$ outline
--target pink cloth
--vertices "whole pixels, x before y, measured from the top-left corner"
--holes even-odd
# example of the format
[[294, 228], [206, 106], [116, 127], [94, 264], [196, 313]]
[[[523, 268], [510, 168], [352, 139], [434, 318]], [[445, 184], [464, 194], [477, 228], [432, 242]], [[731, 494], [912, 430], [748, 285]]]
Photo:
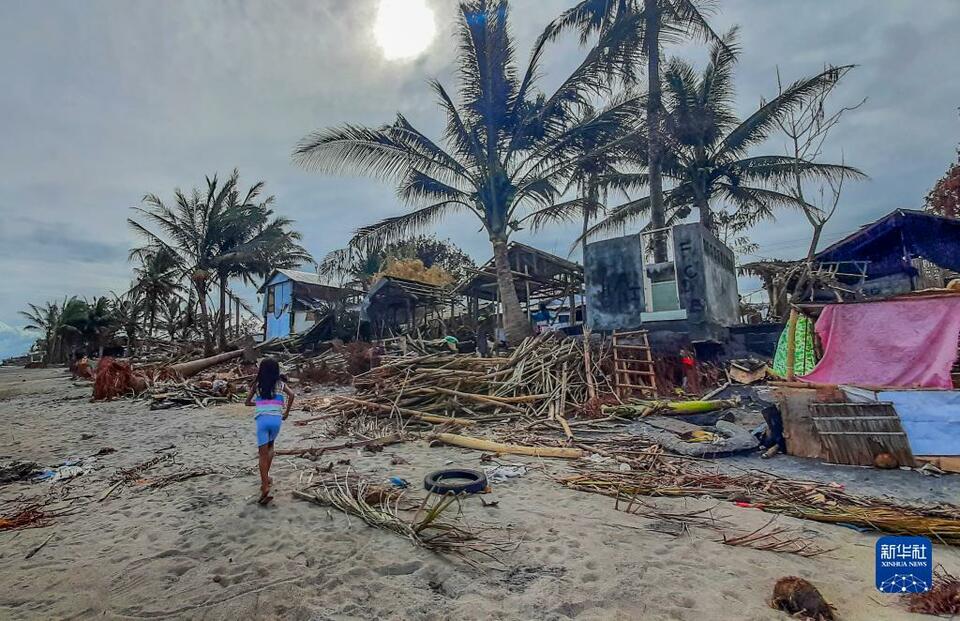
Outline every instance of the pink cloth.
[[825, 308], [814, 326], [823, 346], [824, 355], [812, 372], [798, 379], [820, 383], [877, 386], [952, 388], [951, 368], [957, 358], [960, 329], [960, 296], [920, 297], [870, 303], [835, 304]]

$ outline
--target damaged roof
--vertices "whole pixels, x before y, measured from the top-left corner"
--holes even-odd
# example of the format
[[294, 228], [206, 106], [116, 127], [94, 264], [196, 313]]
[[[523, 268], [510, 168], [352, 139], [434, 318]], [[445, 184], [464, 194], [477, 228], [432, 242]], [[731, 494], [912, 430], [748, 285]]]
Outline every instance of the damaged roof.
[[816, 255], [816, 261], [823, 263], [869, 261], [867, 273], [870, 277], [878, 277], [905, 271], [907, 261], [912, 258], [921, 257], [943, 268], [960, 272], [960, 220], [939, 216], [918, 210], [898, 209], [878, 220], [864, 226], [852, 234], [833, 244]]

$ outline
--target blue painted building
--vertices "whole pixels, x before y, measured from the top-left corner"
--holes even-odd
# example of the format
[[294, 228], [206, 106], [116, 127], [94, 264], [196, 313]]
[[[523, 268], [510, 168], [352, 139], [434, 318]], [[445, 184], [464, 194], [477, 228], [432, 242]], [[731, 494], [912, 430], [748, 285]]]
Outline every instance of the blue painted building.
[[277, 269], [267, 279], [259, 291], [263, 296], [264, 335], [266, 340], [285, 337], [307, 331], [326, 315], [332, 305], [339, 302], [349, 302], [361, 294], [357, 291], [323, 284], [317, 274], [293, 270]]

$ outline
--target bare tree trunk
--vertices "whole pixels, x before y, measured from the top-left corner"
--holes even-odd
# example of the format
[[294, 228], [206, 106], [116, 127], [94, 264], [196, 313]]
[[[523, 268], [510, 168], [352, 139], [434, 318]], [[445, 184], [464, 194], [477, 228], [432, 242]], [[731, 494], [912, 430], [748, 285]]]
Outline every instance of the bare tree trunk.
[[807, 262], [812, 265], [819, 243], [826, 221], [822, 222], [816, 221], [818, 222], [813, 223], [813, 233], [807, 255]]
[[[646, 47], [647, 57], [648, 93], [646, 108], [648, 128], [648, 171], [651, 203], [650, 224], [651, 229], [661, 229], [665, 227], [666, 219], [662, 185], [661, 166], [662, 138], [660, 130], [661, 87], [659, 65], [659, 43], [660, 13], [657, 0], [644, 0]], [[659, 234], [654, 234], [654, 259], [657, 263], [666, 261], [667, 255], [666, 240]]]
[[496, 272], [501, 303], [503, 307], [503, 315], [504, 327], [508, 344], [513, 345], [518, 344], [531, 333], [530, 324], [521, 309], [510, 264], [506, 239], [491, 239], [493, 247]]
[[226, 291], [228, 278], [226, 274], [219, 274], [218, 282], [219, 290], [219, 314], [217, 324], [217, 338], [218, 346], [221, 351], [225, 351], [227, 347], [226, 328], [226, 317], [228, 311], [226, 307]]

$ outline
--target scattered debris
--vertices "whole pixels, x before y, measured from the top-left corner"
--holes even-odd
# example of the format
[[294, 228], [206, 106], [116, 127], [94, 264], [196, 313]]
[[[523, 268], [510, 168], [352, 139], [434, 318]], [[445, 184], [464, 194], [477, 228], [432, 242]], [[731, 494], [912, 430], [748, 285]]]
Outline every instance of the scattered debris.
[[0, 515], [0, 531], [19, 530], [30, 528], [38, 528], [48, 526], [53, 522], [55, 518], [68, 515], [72, 512], [68, 510], [60, 511], [47, 511], [40, 504], [33, 502], [29, 502], [10, 514]]
[[719, 473], [713, 468], [688, 459], [666, 455], [657, 447], [620, 458], [632, 466], [629, 472], [605, 469], [603, 464], [593, 464], [585, 460], [576, 465], [583, 473], [562, 478], [560, 482], [573, 489], [617, 497], [622, 494], [633, 495], [686, 497], [707, 497], [734, 502], [741, 506], [818, 522], [851, 525], [873, 531], [904, 535], [923, 535], [947, 545], [960, 545], [960, 507], [945, 504], [921, 506], [895, 504], [885, 499], [856, 496], [845, 492], [842, 487], [809, 481], [794, 481], [755, 471], [734, 475]]
[[485, 467], [484, 472], [489, 482], [497, 484], [505, 482], [510, 479], [520, 477], [526, 474], [527, 470], [526, 466], [522, 465], [494, 465], [496, 466]]
[[807, 558], [817, 556], [832, 550], [821, 547], [811, 538], [791, 533], [787, 529], [779, 527], [769, 528], [776, 518], [774, 517], [760, 528], [747, 534], [729, 538], [725, 533], [722, 541], [725, 545], [747, 547], [760, 550], [794, 554]]
[[810, 582], [802, 578], [790, 576], [779, 579], [774, 586], [773, 596], [769, 603], [772, 608], [786, 612], [803, 621], [834, 621], [833, 608]]
[[911, 593], [903, 596], [903, 600], [907, 605], [909, 611], [915, 613], [943, 616], [960, 614], [960, 578], [952, 575], [939, 565], [934, 572], [934, 581], [931, 589], [924, 593]]
[[27, 480], [35, 477], [38, 472], [42, 471], [42, 467], [38, 464], [34, 462], [23, 462], [15, 461], [0, 467], [0, 485], [6, 484], [23, 480]]
[[427, 491], [438, 494], [473, 494], [482, 492], [488, 488], [487, 476], [483, 473], [475, 470], [454, 468], [438, 470], [430, 473], [424, 477], [424, 487]]
[[28, 560], [35, 555], [52, 540], [56, 533], [52, 533], [47, 537], [37, 546], [32, 549], [24, 558], [24, 560]]
[[310, 480], [304, 488], [293, 492], [296, 497], [325, 506], [331, 506], [344, 512], [358, 517], [371, 526], [390, 531], [409, 539], [416, 545], [436, 552], [455, 555], [474, 567], [482, 566], [484, 560], [499, 564], [496, 554], [516, 549], [517, 543], [504, 539], [490, 539], [488, 534], [506, 529], [490, 527], [467, 527], [459, 511], [451, 511], [459, 501], [456, 495], [438, 496], [429, 494], [418, 503], [406, 497], [406, 492], [390, 487], [373, 484], [350, 471], [342, 476], [334, 474]]

